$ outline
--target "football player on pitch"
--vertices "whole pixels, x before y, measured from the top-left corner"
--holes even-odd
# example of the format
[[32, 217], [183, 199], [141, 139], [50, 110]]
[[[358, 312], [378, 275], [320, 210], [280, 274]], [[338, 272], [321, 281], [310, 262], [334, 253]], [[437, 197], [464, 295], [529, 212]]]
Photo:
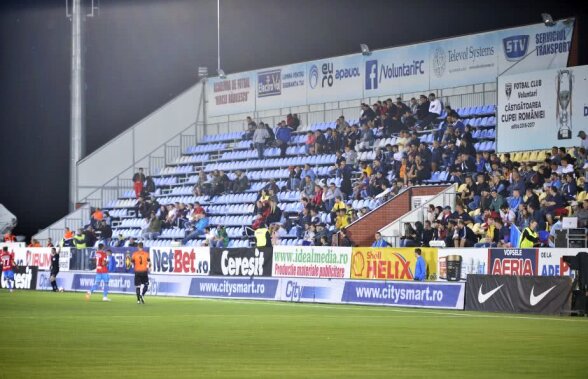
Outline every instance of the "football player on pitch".
[[96, 274], [95, 281], [90, 291], [86, 292], [86, 299], [89, 300], [92, 293], [97, 289], [101, 282], [105, 283], [104, 284], [103, 291], [103, 301], [112, 301], [108, 298], [109, 282], [108, 257], [106, 252], [104, 250], [104, 245], [100, 243], [96, 252]]
[[[148, 273], [150, 266], [150, 261], [149, 254], [143, 250], [143, 243], [138, 243], [137, 246], [138, 250], [134, 252], [131, 259], [134, 266], [135, 277], [134, 281], [135, 281], [137, 300], [137, 304], [144, 304], [144, 296], [148, 289], [149, 284]], [[141, 291], [141, 286], [143, 287]]]
[[0, 262], [2, 265], [2, 273], [3, 279], [8, 282], [8, 288], [10, 292], [13, 292], [15, 285], [14, 275], [14, 271], [13, 271], [16, 266], [14, 259], [14, 253], [9, 252], [7, 246], [4, 246], [2, 251], [0, 254]]

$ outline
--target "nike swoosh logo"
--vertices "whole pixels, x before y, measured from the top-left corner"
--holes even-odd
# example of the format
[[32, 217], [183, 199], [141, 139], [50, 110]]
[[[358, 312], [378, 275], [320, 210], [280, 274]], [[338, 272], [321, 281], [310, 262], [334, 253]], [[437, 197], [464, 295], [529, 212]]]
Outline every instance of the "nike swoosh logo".
[[553, 290], [556, 286], [555, 285], [550, 288], [542, 293], [536, 296], [534, 294], [534, 285], [530, 294], [530, 305], [533, 306], [534, 306], [540, 302], [549, 292]]
[[482, 304], [487, 301], [490, 297], [500, 289], [503, 285], [501, 285], [494, 289], [490, 291], [485, 294], [482, 291], [482, 284], [479, 289], [478, 298], [479, 303]]

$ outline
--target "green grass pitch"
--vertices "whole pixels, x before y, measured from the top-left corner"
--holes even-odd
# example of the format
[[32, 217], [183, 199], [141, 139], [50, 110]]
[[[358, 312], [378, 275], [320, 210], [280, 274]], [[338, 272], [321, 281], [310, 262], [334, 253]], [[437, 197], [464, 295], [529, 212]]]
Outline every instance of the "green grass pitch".
[[112, 303], [103, 303], [99, 292], [87, 303], [82, 293], [15, 292], [0, 290], [0, 378], [206, 378], [219, 377], [242, 378], [378, 378], [406, 377], [449, 378], [584, 378], [588, 377], [588, 319], [582, 318], [487, 314], [456, 311], [220, 300], [148, 297], [145, 305], [137, 305], [134, 296], [112, 295]]

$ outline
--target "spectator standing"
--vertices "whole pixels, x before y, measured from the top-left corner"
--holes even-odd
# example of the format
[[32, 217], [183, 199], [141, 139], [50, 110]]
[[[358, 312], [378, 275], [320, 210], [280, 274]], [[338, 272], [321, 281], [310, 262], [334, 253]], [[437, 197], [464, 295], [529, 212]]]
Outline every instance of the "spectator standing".
[[525, 228], [521, 234], [519, 241], [519, 248], [530, 248], [540, 246], [538, 234], [536, 231], [537, 225], [537, 220], [531, 220], [529, 226]]
[[143, 184], [146, 178], [143, 172], [143, 168], [139, 168], [138, 172], [134, 174], [132, 179], [133, 181], [134, 191], [137, 199], [140, 197], [143, 189]]
[[285, 157], [288, 144], [291, 138], [292, 130], [286, 123], [287, 122], [282, 121], [278, 126], [275, 134], [277, 146], [280, 148], [280, 157]]
[[157, 217], [155, 212], [152, 212], [149, 220], [148, 226], [144, 229], [142, 234], [142, 238], [146, 240], [155, 239], [159, 236], [161, 232], [162, 224], [161, 220]]
[[261, 124], [255, 129], [252, 137], [252, 141], [254, 146], [257, 150], [259, 159], [264, 159], [264, 151], [266, 143], [270, 136], [266, 128]]

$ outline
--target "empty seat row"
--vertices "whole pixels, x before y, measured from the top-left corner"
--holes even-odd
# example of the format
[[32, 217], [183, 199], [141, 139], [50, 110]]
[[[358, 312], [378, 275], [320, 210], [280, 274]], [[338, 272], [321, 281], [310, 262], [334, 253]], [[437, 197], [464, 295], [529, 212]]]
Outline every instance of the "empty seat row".
[[468, 119], [464, 120], [464, 125], [468, 125], [475, 128], [493, 127], [496, 126], [496, 118], [495, 116], [491, 116], [489, 117], [484, 117]]
[[496, 113], [496, 105], [483, 105], [481, 106], [475, 106], [469, 107], [457, 108], [456, 111], [461, 117], [469, 117], [487, 115], [491, 115]]
[[207, 206], [207, 212], [214, 215], [231, 214], [252, 214], [254, 210], [254, 204], [236, 204], [234, 205], [223, 205]]
[[216, 216], [210, 217], [210, 224], [213, 225], [237, 226], [244, 226], [244, 225], [248, 226], [252, 224], [255, 218], [253, 215], [247, 216], [240, 215], [242, 216]]
[[243, 203], [254, 203], [257, 199], [258, 195], [255, 193], [248, 193], [244, 194], [231, 194], [221, 195], [216, 197], [211, 200], [211, 203], [220, 204]]
[[354, 200], [351, 205], [353, 209], [359, 210], [365, 207], [369, 208], [371, 210], [375, 208], [379, 205], [377, 200], [375, 199], [367, 199], [363, 200]]
[[185, 152], [187, 154], [191, 154], [202, 153], [220, 151], [226, 149], [227, 145], [226, 143], [214, 143], [216, 144], [197, 145], [188, 147]]
[[194, 155], [184, 155], [180, 156], [175, 160], [173, 164], [187, 164], [192, 163], [205, 162], [209, 160], [209, 154], [198, 154]]
[[485, 141], [483, 142], [479, 142], [474, 145], [476, 150], [476, 151], [483, 152], [488, 151], [488, 152], [492, 151], [496, 151], [496, 141]]
[[179, 166], [168, 166], [164, 167], [160, 170], [159, 175], [170, 175], [183, 174], [192, 173], [196, 171], [193, 165], [181, 165]]
[[147, 220], [140, 218], [127, 218], [122, 220], [118, 226], [118, 227], [123, 228], [143, 228], [147, 227], [148, 223]]
[[244, 170], [256, 168], [281, 167], [294, 166], [300, 166], [305, 164], [316, 165], [328, 165], [336, 163], [336, 156], [331, 154], [322, 154], [324, 155], [301, 156], [285, 158], [261, 159], [257, 159], [245, 161], [230, 162], [210, 164], [206, 165], [204, 171], [209, 172], [216, 170], [231, 171], [239, 169]]
[[160, 238], [169, 238], [176, 239], [184, 238], [186, 235], [186, 230], [182, 228], [168, 228], [166, 229], [162, 229], [161, 233], [159, 237]]
[[479, 130], [475, 130], [473, 134], [472, 132], [472, 137], [478, 139], [495, 139], [496, 137], [496, 129], [492, 128], [492, 129]]
[[238, 132], [233, 132], [220, 134], [212, 135], [205, 135], [202, 140], [204, 142], [211, 142], [228, 141], [242, 138], [242, 137], [244, 133], [243, 131], [236, 131]]

